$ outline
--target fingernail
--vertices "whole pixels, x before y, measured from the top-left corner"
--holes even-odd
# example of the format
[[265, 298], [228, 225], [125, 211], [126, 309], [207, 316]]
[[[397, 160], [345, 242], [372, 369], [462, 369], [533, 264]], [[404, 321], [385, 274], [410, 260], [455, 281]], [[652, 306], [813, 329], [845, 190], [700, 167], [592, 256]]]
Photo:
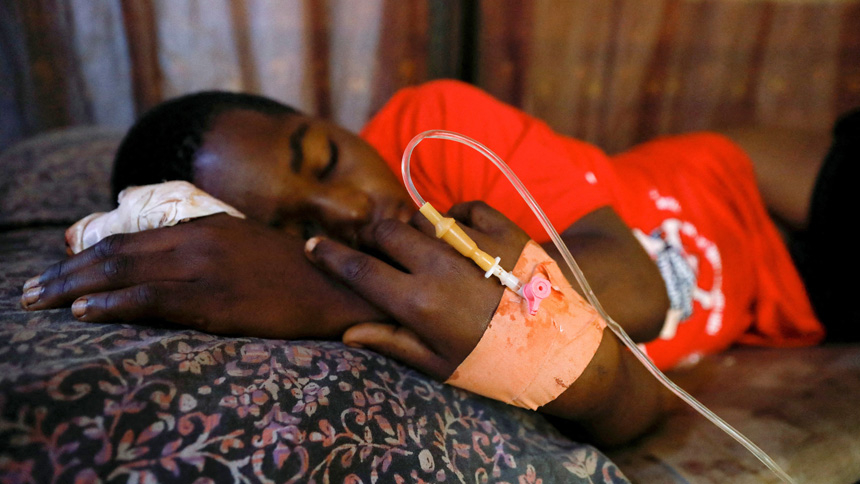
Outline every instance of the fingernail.
[[86, 298], [81, 298], [77, 300], [72, 304], [72, 312], [75, 317], [78, 318], [82, 317], [86, 312], [88, 301]]
[[305, 245], [304, 248], [305, 252], [310, 253], [311, 253], [322, 238], [322, 237], [318, 236], [314, 236], [307, 240]]
[[360, 349], [365, 349], [364, 345], [357, 341], [349, 340], [350, 341], [344, 340], [343, 343], [347, 346], [351, 348]]
[[29, 305], [34, 303], [38, 301], [44, 289], [44, 287], [36, 285], [37, 286], [32, 286], [24, 290], [21, 300], [23, 305]]
[[41, 276], [36, 276], [27, 280], [24, 285], [23, 288], [24, 291], [38, 285]]

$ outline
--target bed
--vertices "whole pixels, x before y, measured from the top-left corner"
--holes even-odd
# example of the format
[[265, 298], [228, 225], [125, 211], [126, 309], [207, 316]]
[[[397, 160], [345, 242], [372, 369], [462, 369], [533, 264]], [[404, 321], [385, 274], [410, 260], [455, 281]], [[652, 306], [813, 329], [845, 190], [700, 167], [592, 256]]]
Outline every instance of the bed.
[[[68, 309], [34, 312], [19, 309], [22, 283], [64, 257], [63, 232], [69, 224], [89, 213], [111, 207], [108, 185], [110, 161], [121, 134], [104, 128], [84, 127], [44, 134], [20, 143], [0, 155], [0, 380], [0, 482], [345, 482], [349, 483], [490, 482], [530, 483], [577, 482], [777, 482], [776, 478], [743, 449], [691, 411], [679, 411], [641, 441], [605, 453], [567, 438], [539, 415], [442, 385], [379, 355], [328, 341], [289, 341], [223, 337], [155, 324], [88, 324], [76, 322]], [[835, 346], [795, 350], [735, 349], [672, 376], [756, 442], [800, 482], [849, 483], [860, 478], [860, 346]]]

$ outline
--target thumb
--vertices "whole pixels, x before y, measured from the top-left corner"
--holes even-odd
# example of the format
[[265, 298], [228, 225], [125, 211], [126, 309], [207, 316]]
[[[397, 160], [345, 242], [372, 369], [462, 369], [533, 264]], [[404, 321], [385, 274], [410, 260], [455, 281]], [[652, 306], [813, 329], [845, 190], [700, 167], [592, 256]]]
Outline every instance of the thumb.
[[417, 369], [437, 380], [444, 381], [453, 373], [455, 367], [433, 351], [410, 329], [402, 326], [382, 323], [369, 322], [355, 325], [346, 330], [342, 338], [343, 342], [348, 346], [366, 348], [402, 362], [407, 365]]

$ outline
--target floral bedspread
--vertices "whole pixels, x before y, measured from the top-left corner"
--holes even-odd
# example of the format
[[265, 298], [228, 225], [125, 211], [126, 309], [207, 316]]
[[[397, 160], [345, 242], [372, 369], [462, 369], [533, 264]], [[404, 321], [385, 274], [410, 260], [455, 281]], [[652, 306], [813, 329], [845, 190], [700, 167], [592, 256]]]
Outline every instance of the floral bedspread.
[[63, 256], [61, 228], [33, 228], [0, 232], [0, 482], [142, 482], [214, 483], [218, 482], [481, 483], [627, 482], [612, 462], [594, 448], [565, 439], [539, 415], [476, 396], [433, 381], [419, 373], [369, 351], [348, 348], [337, 342], [267, 340], [254, 338], [228, 338], [182, 329], [127, 325], [98, 325], [75, 322], [68, 309], [31, 313], [20, 310], [18, 300], [23, 282]]

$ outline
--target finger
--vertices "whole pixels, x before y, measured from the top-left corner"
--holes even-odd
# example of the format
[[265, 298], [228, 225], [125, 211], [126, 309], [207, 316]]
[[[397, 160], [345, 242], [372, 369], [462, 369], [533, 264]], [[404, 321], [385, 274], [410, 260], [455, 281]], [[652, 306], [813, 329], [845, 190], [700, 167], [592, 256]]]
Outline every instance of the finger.
[[410, 219], [409, 224], [425, 234], [432, 237], [436, 237], [435, 228], [433, 224], [419, 211], [413, 214]]
[[169, 282], [146, 283], [113, 291], [89, 294], [76, 300], [72, 305], [72, 313], [79, 320], [89, 322], [135, 321], [145, 319], [156, 319], [167, 320], [199, 329], [206, 330], [207, 322], [194, 318], [187, 304], [182, 303], [187, 299], [182, 295], [188, 293], [189, 282]]
[[379, 323], [363, 323], [350, 327], [343, 335], [343, 342], [349, 346], [366, 348], [404, 363], [421, 371], [439, 381], [444, 381], [453, 373], [454, 367], [433, 351], [410, 329], [403, 326]]
[[184, 280], [180, 275], [180, 270], [187, 265], [175, 260], [174, 252], [158, 254], [113, 255], [104, 259], [95, 259], [91, 264], [80, 269], [49, 280], [43, 284], [38, 284], [25, 290], [21, 302], [24, 309], [35, 310], [65, 306], [77, 298], [87, 294], [110, 291], [152, 281]]
[[[485, 244], [491, 239], [487, 237], [501, 233], [501, 229], [498, 231], [486, 231], [470, 227], [471, 221], [471, 217], [465, 208], [462, 208], [452, 214], [450, 211], [445, 215], [456, 219], [458, 226], [471, 238], [477, 243], [480, 248], [484, 248]], [[431, 237], [436, 238], [436, 230], [434, 225], [420, 212], [416, 212], [410, 221], [410, 225], [414, 226], [423, 233]], [[473, 202], [482, 204], [488, 208], [490, 207], [482, 202]], [[460, 204], [454, 207], [464, 206], [466, 204]], [[466, 214], [469, 216], [462, 216]]]
[[43, 285], [55, 279], [64, 277], [85, 267], [112, 257], [133, 253], [151, 252], [169, 249], [173, 247], [173, 237], [166, 237], [168, 229], [155, 229], [153, 230], [130, 234], [115, 234], [105, 238], [93, 246], [67, 259], [52, 265], [41, 274], [27, 281], [24, 286], [25, 290], [36, 285]]
[[481, 201], [474, 201], [458, 204], [451, 208], [448, 215], [456, 219], [471, 238], [475, 241], [479, 248], [501, 258], [503, 266], [508, 270], [512, 269], [523, 248], [530, 238], [521, 228], [511, 221], [503, 214]]
[[410, 295], [414, 294], [421, 289], [408, 275], [369, 255], [324, 237], [313, 237], [306, 242], [305, 249], [306, 256], [316, 265], [340, 281], [368, 301], [377, 306], [395, 318], [402, 321], [414, 319], [409, 308]]
[[[522, 248], [529, 239], [524, 233], [520, 239], [511, 241], [508, 235], [517, 233], [503, 230], [487, 233], [471, 228], [461, 220], [455, 223], [466, 235], [472, 239], [480, 250], [501, 258], [503, 267], [507, 270], [512, 269], [517, 257]], [[430, 237], [436, 238], [435, 228], [421, 213], [414, 215], [410, 223], [424, 233]], [[457, 215], [468, 214], [465, 209], [461, 209], [461, 213], [454, 213]], [[464, 217], [468, 223], [470, 217]], [[490, 208], [481, 202], [484, 207]], [[512, 226], [518, 231], [518, 227]]]
[[[416, 212], [411, 218], [409, 224], [411, 225], [423, 233], [436, 239], [436, 228], [422, 213]], [[464, 230], [468, 236], [473, 238], [476, 236], [480, 237], [480, 233], [462, 222], [458, 220], [458, 226]], [[450, 213], [445, 216], [451, 217]]]
[[440, 257], [447, 257], [454, 253], [452, 249], [434, 237], [425, 234], [411, 226], [393, 219], [387, 219], [367, 226], [363, 229], [361, 235], [362, 243], [366, 246], [382, 252], [387, 256], [411, 272], [424, 271], [437, 265]]

